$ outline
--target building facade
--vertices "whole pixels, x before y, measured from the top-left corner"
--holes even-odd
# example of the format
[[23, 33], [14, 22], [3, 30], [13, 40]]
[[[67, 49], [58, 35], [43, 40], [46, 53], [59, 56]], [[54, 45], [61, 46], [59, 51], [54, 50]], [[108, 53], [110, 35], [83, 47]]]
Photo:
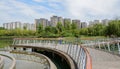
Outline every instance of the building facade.
[[91, 27], [96, 24], [100, 23], [100, 21], [99, 20], [95, 20], [93, 21], [89, 21], [89, 26]]
[[58, 17], [56, 16], [54, 16], [49, 19], [51, 19], [51, 23], [50, 21], [52, 27], [56, 27], [56, 26], [58, 22]]
[[85, 22], [81, 22], [81, 28], [86, 28], [87, 27], [87, 23]]
[[38, 28], [40, 23], [40, 19], [35, 19], [35, 23], [36, 31]]
[[[15, 29], [19, 29], [24, 30], [22, 29], [31, 30], [35, 30], [34, 26], [35, 28], [35, 23], [34, 25], [32, 24], [27, 23], [15, 22], [11, 22], [9, 23], [4, 23], [3, 26], [5, 29], [11, 30]], [[31, 27], [32, 27], [32, 28], [31, 29]]]
[[111, 20], [105, 19], [101, 21], [102, 24], [106, 26], [107, 26], [110, 21]]
[[59, 22], [63, 25], [64, 25], [64, 21], [62, 17], [58, 17], [58, 22]]
[[71, 20], [73, 21], [71, 22], [76, 24], [78, 29], [81, 28], [80, 20]]
[[14, 29], [21, 28], [21, 22], [11, 22], [9, 23], [4, 23], [3, 26], [5, 29], [9, 29], [10, 30]]
[[93, 24], [101, 23], [99, 22], [101, 21], [97, 20], [92, 21], [95, 23]]
[[63, 24], [65, 27], [66, 23], [70, 23], [71, 25], [71, 19], [69, 18], [64, 18], [64, 24]]

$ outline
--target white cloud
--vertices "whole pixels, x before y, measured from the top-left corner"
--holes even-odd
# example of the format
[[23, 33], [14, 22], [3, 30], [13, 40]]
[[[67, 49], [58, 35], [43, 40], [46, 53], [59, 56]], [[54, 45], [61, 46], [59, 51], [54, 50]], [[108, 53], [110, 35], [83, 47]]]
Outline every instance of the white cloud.
[[38, 2], [42, 2], [44, 0], [34, 0], [32, 1]]
[[120, 12], [119, 6], [118, 4], [120, 3], [119, 0], [30, 0], [34, 2], [34, 4], [30, 4], [25, 2], [23, 2], [19, 0], [1, 0], [0, 3], [0, 14], [2, 17], [1, 19], [0, 17], [0, 21], [3, 22], [15, 21], [30, 22], [34, 22], [34, 19], [37, 18], [48, 18], [48, 20], [50, 16], [55, 15], [66, 17], [69, 17], [73, 19], [79, 19], [83, 21], [88, 20], [100, 19], [116, 17], [116, 16], [120, 16], [119, 12]]
[[[33, 23], [35, 18], [38, 18], [43, 17], [47, 18], [53, 14], [54, 13], [51, 13], [47, 12], [49, 13], [45, 12], [49, 10], [45, 7], [43, 6], [38, 5], [40, 6], [37, 6], [31, 5], [15, 0], [8, 0], [7, 2], [3, 0], [3, 1], [0, 2], [0, 14], [2, 17], [1, 19], [0, 17], [0, 21], [3, 22], [17, 21], [26, 22], [30, 22], [31, 23], [32, 22]], [[43, 13], [44, 11], [44, 15]]]
[[115, 13], [119, 11], [120, 11], [120, 10], [117, 10], [115, 4], [116, 6], [116, 3], [120, 0], [73, 0], [75, 1], [71, 0], [66, 0], [65, 6], [66, 4], [66, 9], [68, 10], [69, 14], [70, 14], [74, 17], [83, 19], [84, 17], [84, 19], [88, 16], [89, 18], [89, 15], [97, 17], [96, 16], [100, 17], [98, 16], [102, 16], [105, 17], [103, 16], [114, 15], [118, 15], [118, 13]]
[[65, 0], [34, 0], [32, 1], [39, 2], [50, 2], [48, 3], [55, 2], [63, 2]]

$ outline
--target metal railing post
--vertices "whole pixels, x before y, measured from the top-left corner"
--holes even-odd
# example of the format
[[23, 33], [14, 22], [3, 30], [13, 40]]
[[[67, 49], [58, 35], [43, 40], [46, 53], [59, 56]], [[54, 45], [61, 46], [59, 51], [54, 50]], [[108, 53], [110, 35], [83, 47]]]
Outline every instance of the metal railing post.
[[107, 43], [108, 49], [108, 51], [112, 51], [110, 49], [110, 45], [108, 41]]
[[118, 51], [120, 55], [120, 45], [118, 41], [117, 46], [118, 44]]

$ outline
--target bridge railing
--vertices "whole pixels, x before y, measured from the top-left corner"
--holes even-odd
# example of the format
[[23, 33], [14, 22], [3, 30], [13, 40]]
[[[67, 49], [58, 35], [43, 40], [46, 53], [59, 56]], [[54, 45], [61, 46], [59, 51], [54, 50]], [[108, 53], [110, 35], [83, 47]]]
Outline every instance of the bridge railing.
[[12, 63], [10, 67], [8, 68], [11, 69], [15, 69], [16, 65], [16, 61], [14, 57], [8, 55], [2, 54], [0, 54], [1, 55], [7, 57], [12, 60]]
[[45, 66], [41, 66], [41, 68], [46, 69], [57, 69], [54, 63], [52, 63], [52, 61], [47, 57], [41, 54], [40, 54], [33, 52], [19, 51], [15, 50], [10, 52], [15, 58], [15, 59], [20, 60], [26, 60], [35, 62], [43, 64]]
[[100, 39], [92, 41], [88, 40], [83, 43], [82, 45], [95, 48], [98, 49], [112, 53], [120, 55], [120, 38], [111, 38], [107, 39], [102, 39], [98, 40]]
[[0, 56], [0, 69], [2, 69], [4, 65], [4, 61], [2, 56]]
[[33, 46], [44, 47], [56, 49], [61, 51], [67, 54], [74, 60], [76, 64], [78, 69], [92, 69], [92, 63], [90, 55], [88, 51], [86, 50], [88, 49], [86, 49], [78, 44], [77, 44], [73, 42], [68, 42], [61, 39], [43, 39], [33, 38], [35, 39], [31, 38], [24, 38], [26, 39], [22, 38], [15, 38], [13, 42], [13, 45], [18, 45]]

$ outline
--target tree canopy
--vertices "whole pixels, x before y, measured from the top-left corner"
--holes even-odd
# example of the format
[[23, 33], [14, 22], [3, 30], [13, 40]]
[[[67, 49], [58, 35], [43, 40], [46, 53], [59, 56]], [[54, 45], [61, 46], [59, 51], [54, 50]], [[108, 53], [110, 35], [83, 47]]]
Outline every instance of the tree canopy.
[[104, 25], [99, 23], [93, 25], [93, 26], [85, 28], [82, 28], [78, 29], [76, 23], [74, 23], [66, 22], [63, 26], [59, 21], [56, 26], [56, 27], [49, 26], [43, 27], [43, 25], [41, 24], [37, 27], [37, 31], [26, 30], [28, 29], [24, 28], [23, 30], [19, 29], [8, 30], [3, 28], [4, 27], [0, 27], [0, 36], [30, 36], [45, 37], [79, 37], [80, 35], [91, 36], [113, 36], [113, 35], [117, 37], [120, 37], [120, 20], [113, 20], [109, 22], [107, 26]]

